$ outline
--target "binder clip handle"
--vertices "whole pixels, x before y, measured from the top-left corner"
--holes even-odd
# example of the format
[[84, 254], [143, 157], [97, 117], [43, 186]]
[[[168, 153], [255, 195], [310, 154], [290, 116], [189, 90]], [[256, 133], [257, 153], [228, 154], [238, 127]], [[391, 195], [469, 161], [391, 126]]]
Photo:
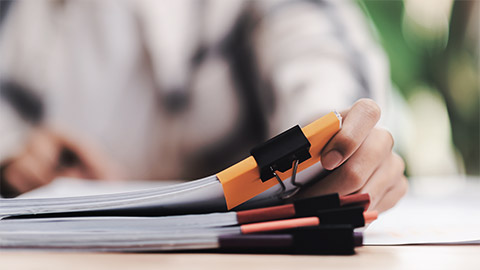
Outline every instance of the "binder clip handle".
[[288, 199], [292, 197], [296, 194], [297, 194], [300, 189], [303, 185], [295, 181], [296, 177], [297, 170], [299, 162], [300, 161], [296, 160], [294, 162], [291, 180], [292, 185], [296, 187], [295, 189], [289, 192], [286, 191], [286, 187], [282, 180], [275, 171], [274, 172], [272, 168], [272, 172], [277, 180], [281, 187], [280, 198], [283, 199]]
[[[297, 125], [260, 145], [251, 150], [251, 154], [255, 159], [260, 172], [260, 178], [262, 182], [267, 181], [274, 177], [278, 181], [281, 186], [283, 195], [282, 198], [286, 196], [290, 197], [297, 193], [301, 185], [295, 182], [297, 169], [298, 165], [311, 157], [309, 150], [310, 150], [311, 145], [299, 126]], [[284, 172], [293, 168], [291, 179], [293, 185], [297, 187], [293, 192], [286, 194], [286, 188], [280, 177], [278, 176], [277, 171]]]

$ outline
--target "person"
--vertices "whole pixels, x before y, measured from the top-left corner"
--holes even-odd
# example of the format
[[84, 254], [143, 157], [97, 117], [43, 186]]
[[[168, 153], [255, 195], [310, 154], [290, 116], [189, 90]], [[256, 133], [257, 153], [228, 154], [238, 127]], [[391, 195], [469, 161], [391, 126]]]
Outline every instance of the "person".
[[62, 175], [94, 179], [193, 179], [215, 173], [244, 158], [253, 146], [296, 124], [305, 125], [333, 109], [341, 110], [344, 125], [321, 152], [321, 163], [330, 173], [323, 179], [302, 192], [299, 196], [309, 196], [334, 192], [342, 194], [368, 192], [373, 200], [369, 208], [384, 211], [389, 209], [405, 194], [407, 186], [402, 159], [392, 151], [393, 136], [378, 124], [389, 88], [387, 62], [359, 8], [350, 1], [295, 1], [265, 0], [261, 1], [181, 0], [169, 1], [91, 0], [85, 1], [17, 1], [10, 5], [0, 30], [0, 78], [2, 82], [0, 132], [1, 191], [4, 196], [14, 196], [45, 184]]

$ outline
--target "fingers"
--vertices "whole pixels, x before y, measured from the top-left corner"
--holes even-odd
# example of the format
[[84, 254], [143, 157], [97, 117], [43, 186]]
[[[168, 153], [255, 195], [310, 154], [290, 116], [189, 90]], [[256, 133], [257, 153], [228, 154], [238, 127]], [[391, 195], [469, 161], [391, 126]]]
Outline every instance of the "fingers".
[[48, 183], [54, 178], [55, 173], [54, 173], [56, 162], [56, 148], [54, 144], [43, 136], [43, 134], [35, 134], [35, 137], [32, 142], [21, 155], [7, 166], [4, 172], [5, 179], [12, 188], [19, 194], [23, 193]]
[[353, 154], [358, 149], [380, 118], [380, 109], [376, 103], [369, 99], [361, 99], [354, 104], [351, 109], [342, 114], [343, 116], [343, 124], [342, 128], [323, 149], [321, 155], [321, 161], [324, 168], [328, 170], [332, 170], [339, 166]]
[[[371, 202], [369, 209], [379, 210], [378, 207], [379, 204], [384, 203], [385, 194], [391, 190], [397, 188], [396, 185], [405, 186], [401, 182], [405, 180], [404, 173], [405, 165], [401, 157], [394, 153], [391, 153], [374, 173], [370, 178], [363, 188], [358, 191], [360, 193], [369, 193]], [[388, 200], [393, 200], [391, 201], [396, 202], [395, 198], [390, 198], [389, 196]]]
[[[329, 179], [325, 179], [330, 183], [329, 189], [336, 190], [341, 194], [349, 194], [359, 190], [369, 181], [371, 177], [380, 165], [391, 153], [393, 143], [393, 139], [387, 131], [383, 129], [373, 129], [368, 137], [355, 153], [340, 167], [329, 176]], [[338, 179], [346, 179], [343, 181], [338, 181]]]
[[369, 180], [380, 165], [388, 156], [392, 154], [391, 150], [393, 144], [393, 140], [389, 132], [383, 129], [377, 128], [372, 130], [367, 138], [354, 154], [342, 165], [333, 171], [326, 177], [307, 190], [305, 192], [305, 196], [312, 195], [318, 195], [317, 191], [321, 190], [324, 193], [338, 193], [342, 195], [352, 193], [357, 191], [364, 187]]
[[391, 208], [407, 193], [408, 189], [408, 182], [406, 177], [402, 175], [400, 178], [392, 188], [388, 190], [387, 191], [384, 196], [380, 199], [378, 204], [376, 205], [374, 209], [378, 210], [379, 212], [383, 212]]
[[384, 211], [390, 208], [405, 194], [407, 187], [407, 183], [404, 173], [405, 165], [401, 157], [392, 152], [393, 143], [393, 139], [391, 135], [387, 130], [379, 128], [374, 128], [357, 150], [351, 157], [320, 181], [300, 192], [299, 197], [309, 197], [332, 193], [338, 193], [342, 195], [354, 193], [370, 193], [371, 201], [369, 209], [373, 210]]
[[338, 193], [342, 195], [354, 193], [369, 193], [371, 198], [370, 209], [384, 211], [390, 208], [405, 194], [407, 187], [407, 181], [404, 175], [404, 161], [392, 151], [394, 141], [392, 136], [386, 129], [374, 128], [380, 117], [380, 109], [372, 100], [364, 99], [355, 103], [350, 109], [342, 114], [344, 118], [342, 129], [334, 136], [322, 151], [321, 156], [321, 162], [325, 169], [332, 170], [326, 177], [300, 192], [299, 197], [308, 197], [331, 193]]
[[56, 138], [62, 146], [62, 153], [67, 153], [68, 159], [70, 160], [69, 164], [62, 169], [61, 175], [64, 176], [77, 177], [91, 179], [102, 179], [106, 180], [111, 179], [120, 179], [121, 171], [117, 168], [97, 149], [84, 140], [75, 137], [69, 134], [63, 134], [56, 132], [52, 132], [52, 136]]
[[108, 167], [109, 162], [93, 148], [83, 142], [79, 142], [71, 137], [58, 132], [53, 132], [49, 130], [39, 130], [32, 134], [31, 139], [26, 146], [24, 152], [14, 159], [10, 161], [4, 169], [2, 181], [11, 189], [10, 193], [18, 195], [51, 182], [55, 178], [61, 176], [66, 176], [91, 179], [111, 179], [115, 178], [113, 171]]

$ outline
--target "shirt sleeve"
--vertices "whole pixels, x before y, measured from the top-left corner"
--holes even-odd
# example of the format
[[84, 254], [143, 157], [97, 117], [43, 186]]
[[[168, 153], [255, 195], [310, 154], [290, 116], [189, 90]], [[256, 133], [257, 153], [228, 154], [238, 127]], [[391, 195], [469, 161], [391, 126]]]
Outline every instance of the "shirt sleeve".
[[390, 88], [389, 70], [385, 55], [376, 42], [373, 33], [362, 12], [353, 2], [341, 1], [266, 1], [256, 7], [260, 15], [254, 31], [253, 44], [262, 78], [273, 92], [274, 101], [271, 113], [267, 114], [270, 136], [276, 134], [296, 124], [305, 125], [333, 109], [340, 111], [349, 107], [359, 98], [367, 97], [375, 100], [383, 107], [386, 93]]

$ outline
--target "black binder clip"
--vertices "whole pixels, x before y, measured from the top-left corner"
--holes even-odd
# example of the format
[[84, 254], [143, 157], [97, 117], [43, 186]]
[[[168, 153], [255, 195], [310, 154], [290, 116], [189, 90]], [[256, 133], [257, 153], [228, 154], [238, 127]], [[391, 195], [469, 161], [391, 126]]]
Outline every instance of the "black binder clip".
[[[251, 150], [251, 154], [255, 159], [260, 171], [260, 177], [263, 182], [275, 177], [282, 189], [280, 196], [284, 199], [290, 198], [298, 192], [302, 186], [302, 184], [295, 182], [298, 164], [299, 164], [311, 157], [309, 152], [311, 144], [303, 133], [300, 127], [297, 125], [256, 147]], [[278, 176], [277, 171], [284, 172], [292, 168], [293, 167], [291, 182], [296, 188], [293, 191], [286, 193], [286, 187], [281, 178]]]

